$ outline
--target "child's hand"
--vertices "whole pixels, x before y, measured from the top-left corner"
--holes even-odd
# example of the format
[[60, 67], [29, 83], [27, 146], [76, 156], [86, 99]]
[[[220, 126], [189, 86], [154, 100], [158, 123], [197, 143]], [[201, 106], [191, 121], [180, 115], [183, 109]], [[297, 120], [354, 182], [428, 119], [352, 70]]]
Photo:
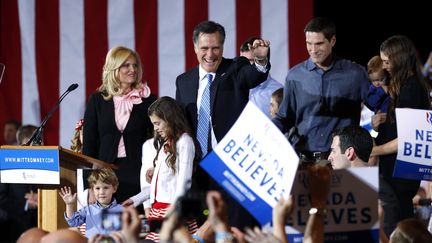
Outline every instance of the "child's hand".
[[72, 195], [71, 189], [72, 188], [64, 186], [66, 187], [61, 188], [61, 191], [59, 193], [65, 203], [65, 204], [69, 205], [75, 203], [77, 194], [75, 193]]
[[126, 200], [122, 203], [123, 208], [124, 207], [133, 206], [134, 203], [132, 199], [130, 198]]

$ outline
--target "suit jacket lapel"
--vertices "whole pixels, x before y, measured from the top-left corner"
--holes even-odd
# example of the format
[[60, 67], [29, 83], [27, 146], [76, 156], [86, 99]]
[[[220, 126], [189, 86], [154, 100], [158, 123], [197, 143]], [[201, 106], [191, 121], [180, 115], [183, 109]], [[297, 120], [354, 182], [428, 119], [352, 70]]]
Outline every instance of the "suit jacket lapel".
[[227, 63], [225, 58], [223, 58], [221, 63], [216, 72], [216, 75], [211, 85], [210, 90], [211, 106], [212, 116], [213, 118], [213, 114], [215, 102], [215, 98], [217, 94], [219, 85], [222, 79], [223, 80], [225, 78], [226, 72]]
[[194, 99], [196, 104], [197, 96], [198, 96], [199, 80], [199, 71], [198, 66], [195, 68], [194, 68], [190, 75], [192, 76], [188, 79], [188, 80], [192, 81], [189, 84], [190, 92], [192, 93], [191, 97], [195, 97]]
[[197, 100], [199, 84], [199, 70], [198, 66], [192, 70], [189, 75], [191, 75], [185, 80], [189, 80], [188, 81], [185, 92], [189, 92], [192, 94], [188, 97], [193, 97], [192, 103], [194, 104], [192, 108], [192, 114], [191, 112], [193, 125], [196, 129], [197, 125], [197, 121], [198, 117], [197, 112], [198, 112], [197, 105]]

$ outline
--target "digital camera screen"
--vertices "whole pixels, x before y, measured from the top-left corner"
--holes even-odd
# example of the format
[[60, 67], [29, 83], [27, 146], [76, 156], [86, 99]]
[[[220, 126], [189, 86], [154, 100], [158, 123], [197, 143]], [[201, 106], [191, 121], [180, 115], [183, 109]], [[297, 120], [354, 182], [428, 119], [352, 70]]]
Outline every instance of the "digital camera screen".
[[110, 212], [106, 210], [105, 209], [102, 213], [102, 227], [105, 231], [109, 232], [114, 231], [120, 231], [122, 228], [122, 221], [121, 217], [122, 213], [120, 212]]

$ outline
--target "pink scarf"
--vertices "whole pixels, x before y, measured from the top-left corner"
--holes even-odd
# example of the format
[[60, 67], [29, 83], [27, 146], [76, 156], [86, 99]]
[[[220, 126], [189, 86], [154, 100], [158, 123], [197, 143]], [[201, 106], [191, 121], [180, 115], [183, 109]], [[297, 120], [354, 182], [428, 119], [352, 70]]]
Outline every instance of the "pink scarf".
[[[147, 84], [143, 84], [137, 89], [133, 89], [128, 93], [124, 95], [120, 96], [115, 96], [113, 97], [115, 112], [115, 120], [118, 130], [122, 133], [126, 127], [133, 107], [133, 105], [140, 104], [142, 103], [142, 98], [147, 98], [150, 94], [150, 89]], [[117, 158], [122, 158], [127, 157], [124, 142], [123, 135], [122, 135], [119, 144], [118, 149], [118, 153]]]

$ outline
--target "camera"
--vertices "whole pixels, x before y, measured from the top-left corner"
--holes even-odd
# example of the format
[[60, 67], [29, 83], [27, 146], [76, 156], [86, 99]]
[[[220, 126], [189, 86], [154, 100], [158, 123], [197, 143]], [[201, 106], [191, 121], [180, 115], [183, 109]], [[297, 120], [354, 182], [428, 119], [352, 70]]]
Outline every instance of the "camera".
[[418, 205], [423, 206], [431, 206], [432, 200], [429, 198], [421, 198], [418, 203]]
[[113, 231], [120, 231], [122, 228], [122, 212], [120, 211], [110, 211], [109, 209], [105, 209], [103, 210], [102, 211], [102, 221], [101, 219], [102, 224], [102, 228], [106, 234], [107, 234]]

